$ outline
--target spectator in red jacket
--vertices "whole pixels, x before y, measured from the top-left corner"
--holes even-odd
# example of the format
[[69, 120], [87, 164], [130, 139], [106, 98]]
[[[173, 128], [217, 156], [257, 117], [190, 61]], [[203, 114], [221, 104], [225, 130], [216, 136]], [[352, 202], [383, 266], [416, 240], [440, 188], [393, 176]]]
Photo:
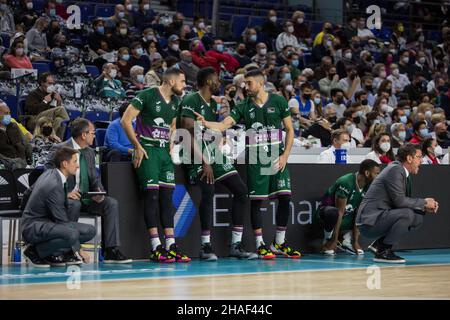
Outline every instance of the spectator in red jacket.
[[427, 125], [426, 121], [416, 121], [413, 126], [414, 132], [413, 132], [411, 140], [409, 142], [413, 144], [421, 144], [426, 138], [430, 136]]
[[228, 53], [224, 52], [225, 48], [224, 47], [223, 41], [220, 39], [215, 39], [214, 44], [212, 49], [206, 52], [206, 56], [209, 56], [215, 58], [218, 62], [219, 64], [224, 66], [227, 71], [232, 72], [234, 73], [236, 70], [240, 65], [238, 61]]
[[220, 70], [220, 65], [216, 58], [215, 58], [211, 56], [206, 56], [205, 53], [205, 49], [202, 42], [199, 40], [194, 40], [192, 43], [191, 47], [191, 51], [193, 62], [198, 68], [213, 67], [219, 74]]

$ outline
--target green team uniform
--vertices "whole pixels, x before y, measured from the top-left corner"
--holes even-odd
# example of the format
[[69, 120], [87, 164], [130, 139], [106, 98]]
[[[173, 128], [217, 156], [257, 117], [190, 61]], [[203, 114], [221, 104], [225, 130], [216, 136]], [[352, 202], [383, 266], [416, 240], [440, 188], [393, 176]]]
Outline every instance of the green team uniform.
[[147, 153], [148, 159], [143, 158], [140, 167], [136, 169], [140, 187], [145, 190], [148, 189], [159, 189], [159, 187], [174, 188], [175, 186], [174, 166], [169, 152], [170, 144], [170, 127], [173, 120], [176, 116], [179, 101], [176, 96], [172, 96], [171, 100], [168, 104], [161, 94], [158, 88], [151, 88], [140, 92], [131, 102], [134, 107], [140, 111], [136, 121], [136, 133], [141, 144]]
[[291, 186], [289, 170], [286, 165], [285, 170], [274, 172], [271, 168], [274, 160], [280, 156], [284, 150], [284, 146], [282, 136], [282, 120], [290, 116], [290, 111], [287, 102], [284, 97], [274, 94], [269, 94], [268, 100], [263, 106], [259, 106], [254, 103], [251, 98], [247, 98], [237, 105], [232, 111], [230, 115], [237, 124], [242, 120], [245, 125], [246, 130], [253, 129], [254, 134], [247, 134], [246, 139], [246, 149], [248, 153], [247, 176], [247, 182], [249, 190], [249, 198], [255, 200], [263, 200], [269, 198], [275, 198], [280, 195], [291, 195]]
[[[201, 114], [208, 121], [217, 121], [217, 116], [216, 112], [217, 108], [217, 102], [213, 99], [210, 99], [210, 106], [197, 91], [184, 97], [180, 105], [179, 114], [179, 118], [186, 117], [197, 120], [197, 118], [194, 112]], [[208, 151], [208, 155], [211, 161], [211, 165], [215, 180], [219, 181], [237, 173], [237, 172], [234, 166], [222, 153], [217, 147], [213, 155], [208, 147], [213, 143], [211, 136], [207, 134], [206, 129], [200, 125], [201, 133], [198, 137], [193, 137], [198, 141], [202, 141], [202, 152], [205, 154], [204, 150]], [[193, 163], [193, 154], [191, 160], [191, 164], [186, 164], [185, 166], [191, 183], [195, 183], [197, 180], [202, 170], [202, 165]]]
[[361, 190], [357, 186], [356, 180], [357, 178], [357, 173], [349, 173], [337, 179], [335, 183], [329, 188], [327, 190], [316, 212], [316, 217], [317, 219], [320, 208], [327, 206], [336, 207], [336, 197], [348, 200], [347, 201], [346, 209], [343, 217], [340, 229], [343, 230], [353, 230], [354, 220], [356, 216], [356, 212], [361, 202], [368, 187], [368, 185]]

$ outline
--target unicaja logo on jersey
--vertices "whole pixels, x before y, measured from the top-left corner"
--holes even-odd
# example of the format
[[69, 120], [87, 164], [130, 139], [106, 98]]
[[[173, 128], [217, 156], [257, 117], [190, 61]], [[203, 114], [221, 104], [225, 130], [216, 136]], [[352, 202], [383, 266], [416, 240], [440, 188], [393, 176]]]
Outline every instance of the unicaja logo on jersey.
[[261, 123], [257, 122], [256, 121], [253, 125], [252, 123], [252, 128], [257, 131], [263, 129], [264, 127]]
[[164, 119], [160, 118], [156, 118], [155, 120], [154, 118], [154, 122], [157, 126], [161, 127], [164, 127], [165, 123]]

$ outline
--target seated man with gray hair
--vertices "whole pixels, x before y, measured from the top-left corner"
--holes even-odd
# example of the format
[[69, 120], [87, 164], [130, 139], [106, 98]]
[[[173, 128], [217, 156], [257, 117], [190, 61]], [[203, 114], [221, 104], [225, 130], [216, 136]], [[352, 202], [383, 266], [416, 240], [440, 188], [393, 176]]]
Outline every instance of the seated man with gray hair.
[[131, 99], [135, 97], [138, 91], [140, 91], [146, 88], [147, 86], [145, 82], [144, 69], [143, 67], [136, 65], [130, 69], [130, 79], [129, 77], [130, 82], [128, 86], [127, 87], [126, 94], [127, 98]]
[[390, 131], [392, 138], [393, 138], [391, 142], [393, 148], [398, 148], [403, 145], [405, 144], [406, 138], [406, 126], [402, 123], [395, 123], [390, 126]]

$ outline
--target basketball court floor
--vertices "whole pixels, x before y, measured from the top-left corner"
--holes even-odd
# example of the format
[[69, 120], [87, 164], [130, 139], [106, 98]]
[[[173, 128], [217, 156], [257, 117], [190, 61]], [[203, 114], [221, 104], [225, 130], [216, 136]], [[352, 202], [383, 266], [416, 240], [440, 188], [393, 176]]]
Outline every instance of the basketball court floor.
[[146, 261], [138, 261], [125, 265], [86, 264], [81, 267], [40, 269], [26, 266], [25, 264], [2, 266], [0, 276], [0, 299], [198, 299], [374, 299], [450, 299], [450, 249], [398, 251], [408, 262], [402, 265], [375, 264], [372, 260], [372, 254], [368, 252], [363, 258], [343, 253], [331, 258], [316, 254], [306, 255], [297, 261], [280, 258], [268, 261], [243, 261], [224, 257], [216, 262], [202, 262], [195, 259], [187, 264], [157, 264]]

